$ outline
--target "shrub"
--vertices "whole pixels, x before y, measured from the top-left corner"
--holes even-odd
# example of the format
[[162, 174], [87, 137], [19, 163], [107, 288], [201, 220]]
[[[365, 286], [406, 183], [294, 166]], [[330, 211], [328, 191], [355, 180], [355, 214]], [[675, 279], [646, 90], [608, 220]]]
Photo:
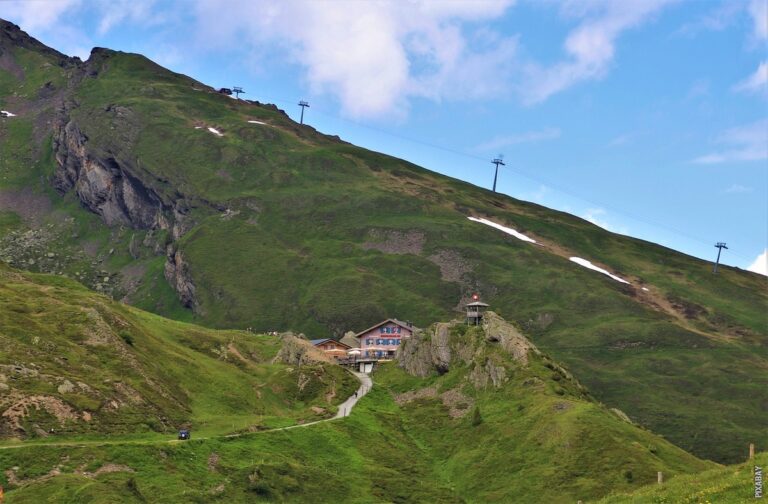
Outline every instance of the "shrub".
[[121, 330], [120, 335], [124, 342], [130, 346], [134, 346], [134, 341], [132, 335], [129, 333]]
[[475, 405], [475, 407], [472, 414], [472, 421], [471, 419], [472, 426], [476, 426], [480, 425], [483, 421], [480, 411], [479, 407]]

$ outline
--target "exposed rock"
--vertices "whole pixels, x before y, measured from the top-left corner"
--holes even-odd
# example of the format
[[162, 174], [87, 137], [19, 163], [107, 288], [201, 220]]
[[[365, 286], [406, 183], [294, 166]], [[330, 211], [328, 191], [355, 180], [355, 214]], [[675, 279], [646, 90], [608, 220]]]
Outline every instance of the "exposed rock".
[[50, 199], [46, 196], [42, 194], [36, 194], [29, 188], [23, 188], [21, 189], [0, 189], [0, 211], [10, 211], [16, 213], [26, 222], [34, 226], [39, 226], [42, 222], [45, 216], [51, 212], [52, 206]]
[[125, 166], [113, 157], [104, 159], [97, 157], [86, 149], [87, 137], [81, 132], [76, 123], [65, 116], [54, 124], [54, 138], [53, 145], [57, 168], [54, 175], [54, 186], [61, 193], [74, 189], [84, 206], [101, 216], [108, 225], [122, 224], [138, 228], [151, 228], [157, 221], [156, 213], [163, 207], [156, 195], [143, 188], [134, 187], [140, 182], [128, 174]]
[[511, 354], [515, 359], [520, 361], [525, 365], [528, 361], [528, 352], [532, 351], [538, 354], [539, 352], [535, 345], [519, 332], [514, 326], [503, 319], [493, 312], [487, 311], [483, 319], [483, 328], [485, 332], [487, 340], [491, 342], [498, 342], [504, 350]]
[[[130, 152], [140, 127], [132, 111], [126, 107], [109, 104], [103, 111], [108, 114], [116, 131], [109, 145], [90, 146], [88, 137], [69, 116], [69, 109], [77, 105], [67, 101], [59, 110], [54, 126], [53, 148], [57, 166], [53, 179], [54, 187], [62, 193], [74, 190], [83, 205], [101, 217], [107, 225], [153, 230], [158, 229], [169, 230], [173, 240], [178, 240], [195, 225], [189, 215], [189, 204], [179, 192], [169, 197], [157, 191], [146, 181], [138, 161], [129, 160], [112, 152]], [[181, 256], [170, 247], [164, 275], [177, 292], [182, 303], [189, 308], [198, 309], [194, 286], [188, 273], [188, 267]], [[140, 254], [136, 240], [132, 236], [129, 247], [132, 257], [139, 258]], [[155, 253], [161, 253], [165, 244], [155, 241], [148, 244]]]
[[169, 245], [169, 251], [164, 269], [165, 278], [176, 291], [183, 305], [196, 311], [200, 310], [195, 296], [196, 288], [190, 273], [188, 264], [185, 260], [182, 252], [174, 249]]
[[308, 340], [298, 337], [292, 333], [284, 333], [280, 335], [282, 342], [282, 346], [273, 360], [273, 363], [278, 362], [298, 366], [323, 362], [325, 363], [332, 362], [331, 358], [327, 356], [324, 352], [313, 346]]
[[23, 430], [22, 425], [22, 420], [29, 415], [30, 409], [38, 410], [42, 409], [55, 417], [62, 426], [65, 421], [75, 421], [79, 419], [79, 415], [68, 405], [59, 399], [51, 396], [39, 395], [26, 396], [18, 394], [10, 398], [10, 406], [5, 409], [0, 416], [4, 421], [8, 423], [11, 429], [16, 431]]
[[347, 331], [344, 335], [340, 340], [340, 342], [346, 344], [352, 348], [357, 348], [361, 345], [359, 339], [355, 338], [356, 333], [352, 331]]
[[64, 394], [73, 392], [75, 389], [75, 385], [71, 382], [70, 381], [65, 379], [63, 383], [62, 384], [58, 386], [57, 390], [60, 394]]
[[467, 260], [458, 252], [454, 250], [445, 249], [438, 251], [427, 258], [440, 268], [442, 279], [449, 282], [454, 282], [462, 284], [466, 284], [464, 276], [473, 271], [473, 266], [471, 262]]
[[471, 409], [474, 404], [474, 399], [464, 394], [459, 389], [454, 389], [438, 394], [435, 386], [432, 386], [417, 390], [395, 395], [394, 400], [400, 407], [416, 400], [423, 399], [439, 398], [448, 409], [449, 416], [453, 418], [459, 418], [465, 416]]
[[433, 364], [431, 347], [428, 341], [424, 341], [423, 336], [419, 335], [415, 335], [408, 339], [404, 339], [396, 354], [399, 367], [403, 368], [410, 374], [415, 376], [424, 377], [431, 375], [435, 370]]
[[445, 323], [436, 323], [435, 330], [433, 335], [431, 344], [432, 358], [433, 365], [440, 375], [448, 372], [451, 359], [451, 353], [449, 335], [450, 325]]
[[508, 379], [505, 367], [495, 363], [488, 359], [483, 366], [475, 366], [469, 374], [469, 380], [476, 388], [483, 389], [487, 387], [490, 384], [497, 388], [502, 386]]
[[369, 233], [370, 240], [363, 243], [362, 248], [368, 251], [372, 249], [391, 254], [413, 254], [417, 255], [421, 253], [427, 236], [422, 232], [417, 230], [402, 231], [396, 230], [386, 230], [372, 229]]
[[[460, 322], [434, 324], [431, 329], [423, 333], [417, 333], [412, 337], [403, 341], [396, 355], [398, 365], [412, 375], [424, 377], [437, 373], [442, 374], [448, 372], [453, 362], [463, 362], [471, 367], [466, 379], [477, 388], [500, 387], [509, 380], [511, 370], [516, 366], [527, 366], [529, 352], [539, 353], [538, 349], [511, 324], [492, 312], [486, 312], [481, 333], [475, 328], [460, 328]], [[488, 352], [494, 347], [498, 347], [504, 354]], [[456, 327], [457, 334], [452, 337], [452, 331]], [[510, 360], [502, 354], [510, 356]]]
[[213, 452], [209, 455], [207, 463], [208, 470], [211, 472], [215, 472], [217, 470], [220, 459], [220, 457], [217, 453]]

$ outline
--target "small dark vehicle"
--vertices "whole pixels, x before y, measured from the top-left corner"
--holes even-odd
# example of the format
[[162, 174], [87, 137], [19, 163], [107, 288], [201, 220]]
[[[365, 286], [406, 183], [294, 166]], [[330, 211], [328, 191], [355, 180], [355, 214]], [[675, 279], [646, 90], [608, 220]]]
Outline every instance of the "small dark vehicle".
[[189, 440], [191, 436], [190, 435], [190, 431], [185, 429], [179, 431], [178, 438], [180, 440]]

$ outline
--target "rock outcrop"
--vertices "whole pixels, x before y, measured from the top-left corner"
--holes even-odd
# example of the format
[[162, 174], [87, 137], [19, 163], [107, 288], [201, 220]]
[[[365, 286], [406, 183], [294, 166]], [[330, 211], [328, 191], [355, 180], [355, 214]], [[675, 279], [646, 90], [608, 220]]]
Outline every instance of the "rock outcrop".
[[424, 378], [435, 373], [442, 374], [447, 373], [454, 365], [469, 365], [467, 380], [479, 389], [489, 386], [500, 387], [509, 379], [509, 373], [515, 366], [527, 366], [530, 352], [539, 353], [537, 348], [511, 324], [492, 312], [487, 312], [482, 328], [463, 328], [460, 322], [444, 323], [437, 323], [425, 332], [416, 334], [410, 339], [404, 341], [397, 353], [397, 363], [410, 374]]
[[180, 300], [185, 307], [190, 308], [197, 312], [199, 307], [195, 294], [196, 288], [191, 276], [189, 265], [186, 261], [182, 252], [169, 245], [167, 259], [164, 269], [164, 275], [169, 284], [176, 290]]
[[[177, 241], [195, 224], [189, 216], [189, 204], [181, 194], [165, 195], [157, 191], [140, 176], [142, 172], [133, 161], [126, 160], [125, 155], [135, 140], [135, 133], [139, 128], [130, 109], [122, 106], [110, 105], [104, 111], [119, 130], [115, 137], [126, 145], [91, 146], [87, 135], [82, 132], [75, 120], [70, 118], [70, 108], [76, 107], [75, 102], [65, 102], [60, 106], [54, 125], [53, 149], [57, 167], [53, 177], [53, 185], [59, 193], [74, 191], [84, 207], [99, 215], [107, 225], [153, 230], [168, 230], [169, 240]], [[188, 264], [174, 243], [159, 243], [153, 248], [161, 252], [166, 249], [167, 262], [164, 269], [165, 277], [177, 293], [183, 305], [198, 312], [199, 306]]]
[[127, 163], [119, 161], [114, 157], [104, 157], [96, 155], [87, 148], [88, 138], [80, 130], [75, 122], [63, 117], [55, 126], [53, 146], [57, 167], [53, 182], [56, 189], [61, 193], [74, 189], [83, 205], [100, 216], [109, 225], [123, 225], [139, 229], [165, 229], [170, 226], [166, 215], [170, 210], [157, 193], [141, 182]]
[[282, 346], [272, 361], [274, 363], [282, 363], [297, 366], [332, 362], [332, 359], [326, 355], [323, 351], [315, 347], [306, 339], [302, 336], [298, 336], [289, 332], [280, 335], [282, 342]]
[[501, 348], [508, 353], [516, 360], [524, 364], [528, 364], [528, 354], [532, 351], [538, 355], [539, 351], [531, 341], [521, 334], [517, 328], [493, 312], [487, 312], [484, 317], [483, 322], [483, 329], [485, 333], [487, 341], [500, 344]]

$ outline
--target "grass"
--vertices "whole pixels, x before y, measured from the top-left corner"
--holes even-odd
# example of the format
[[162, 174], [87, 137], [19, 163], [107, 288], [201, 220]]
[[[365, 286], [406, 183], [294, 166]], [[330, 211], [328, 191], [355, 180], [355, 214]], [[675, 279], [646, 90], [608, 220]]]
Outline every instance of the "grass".
[[[729, 267], [712, 276], [708, 263], [647, 242], [615, 235], [576, 217], [501, 195], [427, 171], [410, 163], [343, 143], [296, 124], [274, 107], [232, 100], [184, 76], [174, 74], [135, 54], [100, 52], [91, 60], [95, 75], [85, 77], [72, 91], [79, 104], [70, 115], [88, 137], [88, 150], [93, 156], [114, 158], [166, 202], [180, 202], [195, 225], [176, 244], [188, 259], [200, 306], [195, 314], [183, 308], [162, 275], [167, 234], [148, 237], [148, 230], [109, 229], [80, 207], [73, 193], [61, 197], [51, 191], [49, 181], [56, 165], [51, 156], [50, 135], [28, 116], [0, 121], [2, 189], [30, 188], [48, 197], [53, 207], [45, 222], [59, 230], [47, 248], [73, 251], [58, 269], [69, 276], [87, 270], [84, 282], [94, 288], [104, 268], [118, 279], [126, 266], [141, 266], [136, 289], [114, 286], [113, 295], [162, 315], [215, 328], [253, 327], [258, 331], [290, 329], [315, 337], [338, 336], [392, 315], [422, 325], [453, 316], [455, 306], [471, 292], [479, 292], [496, 310], [525, 328], [537, 344], [570, 367], [603, 403], [623, 410], [634, 420], [700, 456], [723, 462], [739, 460], [738, 445], [768, 443], [760, 405], [767, 400], [768, 358], [765, 348], [768, 299], [764, 277]], [[571, 263], [565, 257], [529, 245], [465, 218], [470, 214], [486, 216], [651, 286], [659, 301], [672, 300], [701, 310], [690, 321], [659, 312], [638, 300], [637, 292]], [[15, 56], [29, 71], [23, 92], [14, 98], [20, 104], [33, 101], [43, 68], [20, 49]], [[363, 245], [388, 240], [404, 246], [397, 233], [415, 233], [422, 241], [411, 253], [384, 252]], [[457, 270], [445, 277], [436, 258], [446, 252], [460, 259], [444, 268]], [[94, 257], [75, 253], [96, 242]], [[48, 69], [52, 78], [64, 75], [59, 67]], [[219, 129], [223, 138], [207, 132], [207, 126]], [[251, 118], [269, 125], [248, 124]]]
[[756, 501], [754, 480], [755, 466], [765, 469], [768, 464], [768, 453], [756, 454], [755, 460], [744, 463], [711, 470], [692, 475], [677, 476], [666, 481], [661, 485], [653, 484], [631, 493], [618, 493], [598, 501], [602, 504], [669, 504], [673, 503], [688, 504], [730, 504], [751, 503]]
[[[458, 353], [464, 345], [476, 349], [476, 364], [488, 358], [507, 369], [510, 380], [501, 387], [474, 387], [470, 378], [472, 362], [452, 365], [447, 373], [419, 378], [406, 374], [393, 363], [383, 365], [374, 375], [375, 385], [346, 419], [291, 430], [253, 433], [234, 438], [193, 439], [184, 443], [143, 439], [62, 447], [27, 444], [22, 448], [0, 450], [0, 466], [18, 468], [0, 475], [0, 481], [7, 487], [7, 502], [325, 502], [466, 503], [498, 501], [558, 503], [597, 499], [612, 490], [638, 490], [660, 470], [671, 476], [718, 467], [685, 453], [663, 439], [626, 422], [585, 395], [582, 387], [548, 357], [531, 355], [530, 365], [521, 366], [495, 344], [485, 342], [481, 332], [453, 333], [450, 346]], [[481, 423], [472, 422], [472, 414], [453, 418], [439, 400], [424, 398], [398, 406], [396, 394], [434, 386], [442, 393], [457, 389], [471, 399], [482, 414]]]
[[[128, 439], [162, 439], [182, 426], [191, 426], [198, 436], [286, 425], [321, 418], [335, 412], [335, 404], [325, 397], [334, 393], [337, 403], [355, 390], [357, 381], [337, 366], [316, 365], [299, 367], [272, 362], [281, 346], [280, 338], [237, 331], [215, 331], [162, 318], [113, 301], [88, 290], [71, 280], [45, 275], [21, 274], [0, 264], [0, 338], [4, 351], [2, 381], [7, 391], [0, 404], [5, 408], [38, 398], [35, 409], [28, 407], [28, 415], [19, 419], [19, 426], [8, 420], [1, 425], [3, 436], [37, 437], [53, 428], [57, 438], [100, 439], [107, 434]], [[54, 402], [73, 414], [57, 416]], [[327, 413], [314, 413], [311, 407], [322, 407]]]

